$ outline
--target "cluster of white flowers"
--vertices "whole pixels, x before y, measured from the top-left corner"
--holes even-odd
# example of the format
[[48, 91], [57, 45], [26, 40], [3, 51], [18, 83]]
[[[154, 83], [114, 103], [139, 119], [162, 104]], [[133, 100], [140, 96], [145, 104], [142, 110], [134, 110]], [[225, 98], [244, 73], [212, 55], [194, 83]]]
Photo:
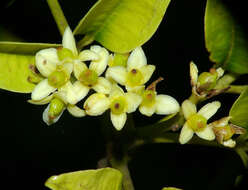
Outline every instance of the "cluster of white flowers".
[[[127, 113], [131, 113], [139, 109], [142, 114], [150, 116], [155, 113], [164, 115], [171, 114], [178, 112], [180, 108], [179, 104], [173, 97], [166, 95], [157, 95], [155, 88], [145, 88], [145, 84], [151, 77], [155, 69], [155, 65], [148, 65], [145, 55], [141, 47], [137, 47], [128, 55], [127, 64], [121, 65], [110, 63], [115, 57], [109, 53], [106, 49], [97, 45], [93, 45], [89, 49], [78, 52], [73, 34], [68, 26], [64, 33], [61, 48], [49, 48], [37, 52], [35, 64], [40, 74], [45, 78], [37, 84], [32, 93], [30, 103], [40, 105], [49, 104], [43, 113], [43, 120], [49, 125], [55, 123], [60, 117], [66, 108], [74, 117], [82, 117], [86, 115], [95, 116], [103, 114], [106, 110], [110, 109], [111, 120], [114, 126], [117, 130], [121, 130], [125, 124], [127, 117]], [[90, 89], [96, 91], [88, 97], [84, 103], [83, 109], [75, 105], [87, 96]], [[86, 61], [90, 62], [89, 66], [86, 65]], [[100, 76], [105, 73], [105, 77]], [[125, 87], [125, 91], [120, 86]]]

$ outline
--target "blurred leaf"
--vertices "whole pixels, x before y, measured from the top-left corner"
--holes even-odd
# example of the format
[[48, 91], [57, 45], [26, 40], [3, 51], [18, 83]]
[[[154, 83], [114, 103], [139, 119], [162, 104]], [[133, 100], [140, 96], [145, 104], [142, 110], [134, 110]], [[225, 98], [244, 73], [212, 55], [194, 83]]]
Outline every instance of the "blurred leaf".
[[45, 184], [45, 186], [46, 186], [53, 190], [107, 190], [121, 190], [122, 184], [122, 175], [118, 170], [110, 168], [102, 168], [104, 169], [91, 170], [87, 170], [68, 173], [62, 174], [57, 176], [53, 176], [48, 179]]
[[170, 2], [170, 0], [99, 0], [90, 10], [86, 15], [80, 22], [73, 33], [76, 34], [84, 35], [87, 40], [83, 40], [83, 42], [79, 43], [79, 47], [86, 45], [94, 40], [98, 41], [105, 47], [114, 52], [123, 53], [129, 52], [136, 47], [140, 46], [150, 39], [157, 29], [161, 21]]
[[232, 117], [230, 121], [234, 124], [244, 128], [248, 129], [248, 88], [246, 88], [241, 94], [237, 100], [236, 100], [231, 109], [229, 115]]
[[240, 157], [245, 167], [248, 168], [248, 156], [246, 152], [241, 148], [237, 148], [235, 149], [237, 153]]
[[205, 40], [207, 49], [210, 53], [210, 57], [211, 61], [216, 62], [218, 66], [220, 66], [228, 70], [239, 74], [243, 74], [248, 73], [248, 40], [247, 40], [244, 32], [224, 3], [224, 1], [216, 0], [208, 0], [207, 2], [205, 16]]
[[37, 43], [31, 43], [19, 42], [15, 42], [1, 41], [0, 44], [0, 52], [3, 53], [7, 53], [22, 54], [26, 54], [33, 55], [38, 51], [42, 49], [44, 49], [53, 47], [57, 48], [55, 47], [63, 46], [59, 44]]
[[22, 55], [10, 54], [4, 53], [0, 53], [0, 88], [3, 89], [15, 92], [27, 93], [32, 92], [33, 88], [34, 88], [34, 84], [30, 83], [29, 80], [30, 77], [36, 77], [31, 70], [34, 66], [35, 59], [34, 56]]

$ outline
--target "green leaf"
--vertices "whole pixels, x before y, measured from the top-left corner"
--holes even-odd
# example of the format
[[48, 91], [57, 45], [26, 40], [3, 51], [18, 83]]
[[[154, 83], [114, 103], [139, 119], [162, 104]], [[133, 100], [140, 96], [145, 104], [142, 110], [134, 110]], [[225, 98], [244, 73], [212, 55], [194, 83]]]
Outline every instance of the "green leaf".
[[22, 54], [35, 55], [35, 53], [42, 49], [44, 49], [54, 47], [58, 47], [62, 46], [61, 44], [57, 44], [39, 43], [33, 43], [17, 42], [1, 41], [0, 44], [0, 52], [3, 53], [7, 53]]
[[45, 184], [45, 186], [46, 186], [53, 190], [107, 190], [121, 190], [122, 184], [122, 175], [118, 170], [110, 168], [102, 168], [104, 169], [91, 170], [87, 170], [68, 173], [62, 174], [57, 176], [53, 176], [48, 179]]
[[248, 88], [246, 88], [241, 94], [237, 100], [236, 100], [231, 109], [229, 115], [232, 117], [230, 121], [234, 124], [244, 128], [248, 129]]
[[114, 52], [123, 53], [129, 52], [136, 47], [140, 46], [150, 39], [157, 29], [161, 21], [170, 2], [170, 0], [99, 0], [91, 9], [86, 15], [80, 22], [74, 31], [74, 35], [75, 34], [85, 35], [86, 40], [83, 39], [83, 42], [79, 43], [79, 48], [93, 41], [93, 39], [99, 42], [105, 47]]
[[248, 41], [244, 32], [239, 24], [235, 19], [228, 8], [224, 3], [224, 1], [216, 0], [208, 0], [207, 2], [205, 16], [205, 37], [206, 47], [210, 54], [210, 60], [218, 64], [216, 66], [220, 66], [228, 70], [239, 74], [243, 74], [248, 73]]
[[23, 55], [0, 53], [0, 88], [3, 89], [15, 92], [27, 93], [32, 92], [33, 89], [35, 85], [29, 81], [31, 80], [29, 79], [37, 78], [37, 76], [32, 72], [32, 68], [34, 68], [34, 64], [35, 60], [34, 56]]

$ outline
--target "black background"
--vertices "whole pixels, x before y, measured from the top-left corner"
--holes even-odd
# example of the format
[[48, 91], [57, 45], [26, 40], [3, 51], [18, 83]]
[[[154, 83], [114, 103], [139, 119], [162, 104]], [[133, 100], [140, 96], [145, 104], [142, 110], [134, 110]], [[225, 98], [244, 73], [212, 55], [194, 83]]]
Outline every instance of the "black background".
[[[0, 152], [0, 190], [5, 184], [7, 189], [21, 188], [26, 189], [47, 189], [44, 185], [45, 180], [52, 175], [73, 171], [96, 168], [97, 161], [105, 155], [104, 147], [105, 143], [101, 133], [99, 117], [74, 118], [66, 112], [56, 124], [49, 127], [44, 124], [41, 116], [45, 106], [37, 106], [26, 103], [31, 94], [17, 94], [0, 90], [1, 105]], [[247, 178], [244, 178], [239, 187], [234, 188], [234, 183], [237, 176], [246, 172], [238, 155], [229, 150], [187, 145], [183, 146], [177, 145], [159, 144], [155, 145], [146, 145], [133, 154], [133, 159], [130, 164], [131, 174], [134, 180], [134, 184], [137, 190], [146, 189], [158, 190], [165, 186], [173, 186], [189, 190], [209, 190], [248, 189]], [[198, 64], [200, 72], [209, 69], [212, 64], [208, 58], [208, 53], [205, 48], [204, 41], [204, 11], [206, 1], [192, 0], [172, 0], [163, 21], [155, 34], [143, 47], [149, 63], [158, 66], [153, 79], [163, 76], [166, 80], [158, 86], [158, 92], [171, 95], [177, 99], [180, 103], [190, 95], [189, 72], [188, 64], [192, 60]], [[0, 25], [26, 42], [37, 42], [60, 43], [61, 38], [45, 0], [16, 0], [10, 6], [8, 1], [1, 1], [0, 7], [1, 15]], [[60, 0], [61, 4], [72, 29], [95, 2], [88, 0]], [[243, 28], [247, 29], [245, 8], [241, 1], [231, 1], [225, 1]], [[218, 116], [225, 116], [237, 96], [233, 95], [222, 95], [216, 98], [222, 102], [222, 106]], [[148, 119], [137, 112], [134, 116], [135, 122], [139, 126], [154, 122], [162, 117], [156, 116]]]

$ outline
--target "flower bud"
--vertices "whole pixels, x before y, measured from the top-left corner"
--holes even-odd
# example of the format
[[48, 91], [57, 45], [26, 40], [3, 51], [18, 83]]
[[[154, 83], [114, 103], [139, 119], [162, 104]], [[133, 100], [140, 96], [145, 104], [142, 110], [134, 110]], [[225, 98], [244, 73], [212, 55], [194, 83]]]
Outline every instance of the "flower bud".
[[199, 87], [200, 88], [203, 90], [210, 90], [214, 88], [216, 84], [218, 76], [218, 73], [216, 72], [208, 73], [210, 72], [205, 72], [201, 73], [198, 79]]
[[60, 115], [60, 114], [63, 110], [65, 106], [64, 102], [57, 98], [53, 98], [55, 99], [51, 100], [50, 105], [49, 111], [48, 112], [49, 118], [53, 119], [54, 118]]

